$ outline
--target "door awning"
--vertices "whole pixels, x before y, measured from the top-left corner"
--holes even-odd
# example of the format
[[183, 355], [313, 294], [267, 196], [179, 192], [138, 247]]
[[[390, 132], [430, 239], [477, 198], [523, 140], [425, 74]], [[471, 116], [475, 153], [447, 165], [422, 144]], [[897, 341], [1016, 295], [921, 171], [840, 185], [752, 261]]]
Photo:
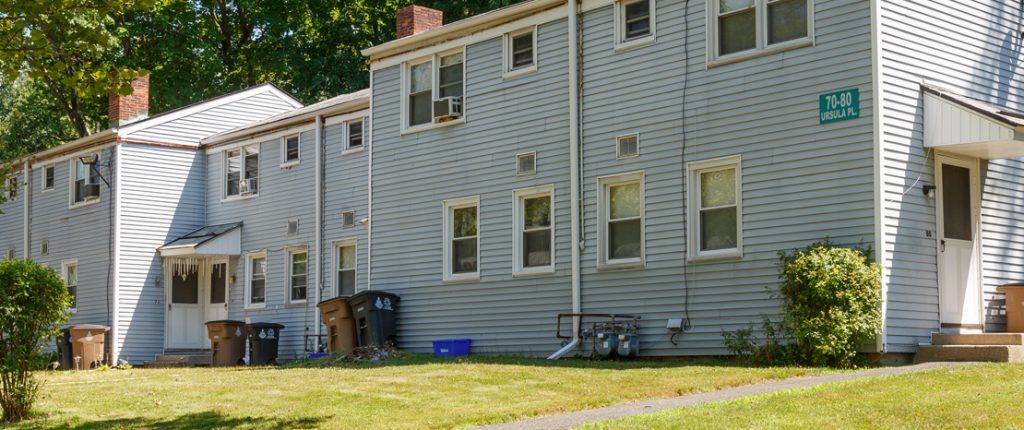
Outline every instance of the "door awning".
[[924, 147], [984, 159], [996, 159], [1024, 157], [1024, 113], [990, 104], [929, 85], [921, 85], [924, 96]]
[[195, 256], [236, 256], [241, 254], [240, 236], [242, 223], [223, 224], [206, 226], [182, 236], [158, 248], [162, 257]]

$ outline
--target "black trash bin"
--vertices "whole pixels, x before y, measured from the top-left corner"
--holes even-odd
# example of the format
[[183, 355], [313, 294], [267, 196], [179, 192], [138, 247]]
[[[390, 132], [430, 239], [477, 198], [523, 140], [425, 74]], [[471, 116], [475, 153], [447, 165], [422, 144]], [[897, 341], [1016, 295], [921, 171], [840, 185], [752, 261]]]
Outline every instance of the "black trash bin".
[[383, 346], [387, 345], [396, 346], [397, 331], [396, 326], [396, 313], [400, 296], [383, 291], [367, 290], [353, 295], [349, 300], [356, 326], [358, 346]]
[[73, 349], [70, 331], [70, 326], [62, 329], [62, 335], [57, 337], [56, 339], [59, 364], [61, 370], [72, 370], [74, 366]]
[[279, 339], [283, 325], [274, 323], [252, 323], [247, 326], [247, 334], [249, 345], [249, 365], [268, 365], [277, 364]]

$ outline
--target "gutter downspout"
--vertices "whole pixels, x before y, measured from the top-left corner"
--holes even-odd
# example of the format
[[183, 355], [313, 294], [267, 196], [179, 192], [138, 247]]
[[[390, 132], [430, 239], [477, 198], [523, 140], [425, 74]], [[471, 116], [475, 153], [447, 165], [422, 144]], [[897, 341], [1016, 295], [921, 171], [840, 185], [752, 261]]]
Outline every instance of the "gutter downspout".
[[25, 185], [23, 188], [23, 203], [24, 207], [23, 212], [23, 255], [26, 260], [30, 259], [31, 233], [30, 225], [31, 217], [32, 176], [30, 161], [27, 157], [24, 162], [22, 171]]
[[[567, 0], [569, 80], [569, 132], [571, 228], [571, 270], [572, 312], [578, 315], [581, 311], [580, 261], [580, 209], [579, 205], [580, 197], [579, 158], [579, 107], [578, 100], [579, 96], [578, 77], [578, 7], [577, 0]], [[572, 340], [562, 348], [550, 355], [548, 359], [556, 360], [573, 350], [581, 343], [579, 336], [580, 320], [579, 316], [573, 316]]]
[[[316, 257], [314, 275], [314, 285], [316, 285], [315, 298], [315, 303], [320, 303], [323, 289], [322, 280], [323, 222], [322, 210], [323, 206], [323, 158], [324, 145], [323, 120], [322, 115], [317, 115], [315, 119], [315, 140], [316, 144], [315, 167], [315, 237]], [[315, 341], [316, 349], [319, 349], [320, 343], [321, 328], [320, 313], [314, 309]]]
[[[373, 217], [372, 213], [373, 195], [373, 161], [374, 143], [373, 124], [374, 126], [373, 104], [374, 70], [369, 70], [369, 87], [370, 91], [367, 118], [368, 123], [364, 130], [368, 152], [367, 171], [367, 222], [366, 227], [367, 231], [366, 280], [366, 290], [372, 290], [372, 229]], [[357, 256], [357, 268], [358, 266], [358, 254]], [[358, 282], [356, 287], [358, 290]]]

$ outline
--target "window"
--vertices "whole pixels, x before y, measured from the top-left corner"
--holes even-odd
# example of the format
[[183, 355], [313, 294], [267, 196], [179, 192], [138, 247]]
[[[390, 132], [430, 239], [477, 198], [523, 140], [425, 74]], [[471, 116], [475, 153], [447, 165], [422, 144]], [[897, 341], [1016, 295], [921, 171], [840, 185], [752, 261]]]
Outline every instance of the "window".
[[617, 158], [621, 159], [635, 157], [639, 155], [639, 134], [629, 134], [631, 135], [620, 136], [616, 138], [617, 150]]
[[43, 168], [43, 189], [44, 191], [53, 189], [55, 184], [55, 166], [50, 165]]
[[655, 41], [655, 0], [620, 0], [615, 3], [615, 49], [626, 49], [647, 45]]
[[347, 149], [355, 149], [363, 147], [363, 139], [364, 119], [356, 119], [358, 120], [347, 121], [347, 128], [348, 136], [347, 143]]
[[44, 256], [48, 255], [49, 251], [48, 246], [48, 240], [44, 240], [40, 242], [40, 255]]
[[517, 175], [523, 176], [524, 175], [531, 175], [536, 173], [536, 152], [526, 153], [517, 155]]
[[554, 229], [552, 208], [553, 192], [553, 185], [514, 191], [515, 214], [514, 219], [515, 226], [513, 255], [514, 265], [513, 270], [515, 274], [531, 274], [552, 273], [554, 269], [553, 251]]
[[289, 280], [290, 302], [303, 302], [307, 299], [308, 259], [308, 253], [305, 248], [290, 250], [288, 256]]
[[689, 163], [688, 168], [688, 181], [689, 243], [688, 250], [691, 260], [710, 258], [737, 258], [742, 256], [741, 168], [739, 156]]
[[248, 283], [246, 291], [247, 307], [265, 307], [266, 298], [267, 253], [263, 252], [248, 254], [247, 275]]
[[406, 117], [404, 123], [405, 127], [414, 127], [433, 123], [433, 100], [448, 97], [462, 97], [463, 93], [464, 60], [462, 49], [458, 51], [440, 55], [415, 63], [407, 63], [405, 77], [406, 106], [404, 110]]
[[296, 134], [297, 135], [288, 136], [281, 139], [283, 140], [282, 147], [283, 150], [282, 155], [282, 164], [288, 166], [299, 162], [300, 156], [300, 136]]
[[635, 266], [644, 264], [644, 179], [643, 172], [599, 178], [599, 198], [601, 210], [601, 227], [599, 231], [600, 265], [609, 267], [620, 266]]
[[258, 194], [259, 160], [259, 144], [255, 144], [240, 148], [229, 150], [225, 152], [226, 192], [226, 197], [243, 196], [254, 195]]
[[813, 12], [811, 0], [709, 0], [708, 9], [713, 14], [708, 23], [713, 29], [709, 38], [709, 53], [713, 53], [712, 59], [734, 55], [746, 52], [753, 53], [760, 51], [797, 46], [803, 46], [812, 39], [811, 19]]
[[70, 260], [62, 262], [62, 270], [65, 283], [72, 300], [71, 309], [74, 310], [77, 308], [77, 289], [79, 276], [78, 275], [78, 267], [77, 260]]
[[354, 211], [345, 211], [341, 213], [342, 217], [342, 223], [343, 227], [351, 227], [355, 225]]
[[348, 296], [355, 294], [356, 286], [356, 269], [357, 251], [355, 239], [336, 243], [335, 249], [336, 275], [335, 283], [337, 295]]
[[479, 279], [479, 239], [478, 232], [479, 196], [444, 201], [445, 222], [444, 227], [445, 238], [444, 275], [444, 280], [464, 280]]
[[72, 177], [72, 206], [83, 203], [87, 200], [98, 201], [98, 195], [90, 198], [87, 193], [87, 186], [92, 185], [98, 185], [100, 181], [98, 171], [99, 162], [100, 158], [99, 154], [96, 154], [96, 163], [91, 167], [85, 164], [77, 157], [71, 160], [73, 173]]
[[504, 77], [509, 78], [530, 72], [536, 71], [536, 26], [528, 29], [506, 34], [504, 38]]
[[18, 180], [16, 175], [8, 178], [7, 191], [7, 198], [11, 201], [16, 200], [18, 192]]

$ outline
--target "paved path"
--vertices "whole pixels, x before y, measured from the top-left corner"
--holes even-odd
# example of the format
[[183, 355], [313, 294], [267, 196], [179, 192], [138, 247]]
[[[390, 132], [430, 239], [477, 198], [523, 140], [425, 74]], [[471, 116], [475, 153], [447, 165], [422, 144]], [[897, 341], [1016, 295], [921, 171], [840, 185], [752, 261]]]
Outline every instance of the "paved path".
[[669, 398], [646, 400], [593, 409], [562, 413], [514, 422], [481, 427], [478, 429], [497, 430], [552, 430], [571, 429], [587, 423], [601, 421], [657, 412], [665, 410], [770, 393], [787, 390], [807, 388], [824, 384], [880, 376], [895, 375], [936, 368], [962, 365], [966, 363], [926, 363], [910, 366], [878, 368], [861, 371], [784, 379], [765, 382], [715, 391]]

